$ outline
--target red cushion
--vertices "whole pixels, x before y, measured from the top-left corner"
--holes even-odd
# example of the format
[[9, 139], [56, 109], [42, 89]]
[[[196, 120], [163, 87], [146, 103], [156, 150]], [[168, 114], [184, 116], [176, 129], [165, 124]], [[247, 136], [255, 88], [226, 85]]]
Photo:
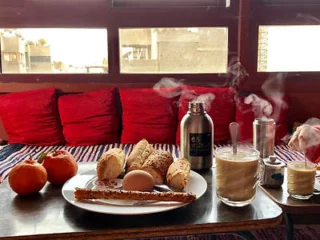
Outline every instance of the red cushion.
[[236, 99], [236, 120], [239, 124], [239, 140], [243, 142], [251, 142], [253, 138], [253, 122], [255, 118], [264, 117], [273, 118], [276, 123], [276, 135], [275, 139], [276, 143], [281, 143], [283, 138], [288, 134], [287, 122], [288, 118], [288, 100], [287, 96], [285, 96], [276, 101], [273, 100], [264, 96], [259, 96], [255, 94], [252, 94], [246, 97], [240, 97]]
[[119, 133], [116, 98], [116, 88], [110, 88], [108, 89], [99, 90], [78, 94], [72, 94], [61, 96], [58, 101], [60, 116], [63, 128], [63, 133], [65, 137], [67, 144], [73, 146], [94, 145], [119, 142]]
[[56, 92], [54, 88], [45, 89], [5, 94], [0, 96], [0, 115], [5, 129], [8, 135], [10, 144], [17, 143], [36, 145], [52, 145], [63, 144], [64, 140], [62, 132], [58, 113]]
[[[212, 119], [214, 126], [214, 143], [220, 143], [225, 142], [230, 139], [229, 128], [229, 123], [234, 121], [235, 110], [235, 106], [234, 101], [235, 92], [234, 88], [218, 88], [210, 87], [188, 86], [183, 86], [179, 106], [179, 123], [188, 110], [188, 105], [190, 101], [195, 100], [204, 100], [206, 104], [206, 110]], [[176, 143], [180, 145], [180, 124], [179, 124], [176, 137]]]
[[123, 129], [121, 139], [121, 143], [136, 143], [145, 137], [150, 143], [175, 143], [175, 138], [177, 123], [177, 117], [178, 113], [177, 102], [179, 97], [175, 93], [179, 90], [176, 88], [169, 88], [163, 89], [159, 92], [151, 88], [147, 88], [143, 89], [120, 89], [120, 93], [123, 111], [122, 115], [123, 121]]

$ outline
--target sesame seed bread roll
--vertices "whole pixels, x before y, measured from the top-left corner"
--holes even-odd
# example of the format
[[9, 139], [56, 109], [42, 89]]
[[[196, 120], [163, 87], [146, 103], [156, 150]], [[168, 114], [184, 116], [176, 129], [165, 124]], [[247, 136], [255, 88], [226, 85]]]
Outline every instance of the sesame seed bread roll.
[[154, 149], [151, 144], [150, 145], [146, 139], [143, 139], [137, 143], [134, 147], [132, 151], [128, 157], [126, 164], [127, 172], [129, 172], [133, 170], [140, 170], [143, 164], [148, 157], [154, 150]]
[[155, 181], [155, 184], [163, 184], [165, 180], [167, 172], [169, 167], [172, 163], [173, 162], [173, 158], [170, 152], [162, 150], [156, 150], [152, 153], [151, 153], [144, 163], [142, 167], [142, 170], [149, 172], [153, 177]]
[[112, 148], [106, 152], [102, 154], [102, 155], [98, 161], [97, 166], [97, 172], [98, 180], [113, 179], [117, 178], [122, 172], [123, 170], [125, 159], [125, 154], [123, 150], [118, 148]]
[[190, 163], [187, 159], [183, 158], [179, 158], [170, 165], [166, 176], [167, 185], [172, 188], [174, 189], [181, 190], [188, 184], [190, 173], [190, 167], [191, 169]]

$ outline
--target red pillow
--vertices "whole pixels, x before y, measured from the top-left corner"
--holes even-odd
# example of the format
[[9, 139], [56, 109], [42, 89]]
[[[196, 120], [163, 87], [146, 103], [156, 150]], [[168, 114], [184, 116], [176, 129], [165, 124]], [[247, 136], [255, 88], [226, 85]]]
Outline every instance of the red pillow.
[[253, 122], [255, 118], [264, 117], [273, 118], [276, 123], [276, 134], [275, 139], [276, 143], [280, 143], [284, 137], [288, 134], [287, 122], [288, 118], [288, 99], [286, 95], [280, 98], [275, 98], [278, 100], [271, 99], [264, 96], [259, 96], [255, 94], [251, 94], [246, 97], [240, 97], [236, 99], [236, 120], [239, 124], [239, 141], [245, 142], [252, 141], [253, 137]]
[[156, 91], [151, 88], [147, 88], [143, 89], [120, 89], [120, 93], [123, 111], [122, 115], [123, 129], [121, 139], [121, 143], [136, 143], [145, 137], [150, 143], [175, 143], [175, 136], [176, 132], [178, 111], [177, 104], [179, 96], [175, 93], [180, 90], [177, 88], [167, 88]]
[[119, 142], [119, 126], [117, 114], [116, 93], [116, 88], [110, 88], [108, 89], [99, 90], [78, 94], [73, 94], [61, 96], [58, 101], [60, 116], [63, 128], [63, 133], [65, 137], [67, 144], [73, 146], [94, 145]]
[[[180, 98], [179, 111], [179, 123], [188, 110], [188, 105], [190, 101], [195, 100], [203, 100], [205, 103], [207, 112], [211, 117], [214, 124], [214, 143], [221, 143], [225, 142], [230, 139], [229, 128], [229, 123], [234, 121], [235, 110], [235, 106], [234, 101], [235, 92], [234, 88], [217, 88], [211, 87], [189, 86], [183, 86], [182, 93]], [[177, 130], [176, 139], [176, 143], [180, 145], [180, 123]]]
[[33, 145], [54, 145], [63, 144], [64, 140], [58, 113], [56, 92], [54, 88], [48, 88], [50, 89], [45, 89], [0, 95], [0, 115], [5, 129], [8, 135], [10, 144], [19, 143]]

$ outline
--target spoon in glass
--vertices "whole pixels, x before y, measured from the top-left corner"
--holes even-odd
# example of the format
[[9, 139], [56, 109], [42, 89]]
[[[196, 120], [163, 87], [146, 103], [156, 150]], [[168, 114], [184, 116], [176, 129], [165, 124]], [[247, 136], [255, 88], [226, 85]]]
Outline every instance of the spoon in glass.
[[231, 137], [233, 151], [233, 155], [236, 155], [237, 153], [237, 148], [238, 136], [239, 128], [239, 124], [235, 122], [231, 122], [229, 125], [229, 129]]

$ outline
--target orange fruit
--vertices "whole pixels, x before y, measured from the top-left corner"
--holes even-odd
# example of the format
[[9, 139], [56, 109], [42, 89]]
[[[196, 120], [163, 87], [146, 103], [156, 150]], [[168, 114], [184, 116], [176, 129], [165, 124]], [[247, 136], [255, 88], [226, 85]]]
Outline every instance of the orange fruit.
[[45, 168], [34, 160], [30, 159], [26, 159], [19, 163], [13, 167], [9, 174], [8, 180], [9, 184], [13, 191], [20, 195], [27, 195], [34, 194], [40, 191], [46, 183], [47, 179], [47, 172]]
[[78, 165], [74, 157], [68, 151], [64, 150], [58, 150], [52, 153], [48, 153], [43, 159], [43, 165], [46, 170], [47, 170], [48, 176], [48, 182], [59, 185], [63, 184], [72, 177], [75, 176], [78, 170]]

